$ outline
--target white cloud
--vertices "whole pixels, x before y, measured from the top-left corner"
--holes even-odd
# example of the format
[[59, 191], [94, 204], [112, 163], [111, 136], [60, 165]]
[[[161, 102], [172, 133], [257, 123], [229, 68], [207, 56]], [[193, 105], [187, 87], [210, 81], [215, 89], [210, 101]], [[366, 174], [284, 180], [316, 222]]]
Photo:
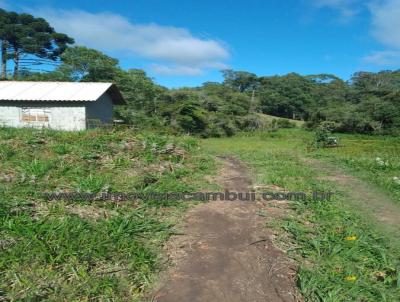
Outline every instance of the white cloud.
[[376, 65], [387, 66], [400, 65], [400, 0], [386, 0], [382, 1], [376, 1], [369, 6], [369, 8], [372, 18], [372, 34], [375, 39], [387, 47], [387, 49], [380, 51], [376, 51], [369, 55], [364, 57], [364, 61]]
[[360, 9], [359, 5], [358, 0], [311, 0], [313, 5], [319, 8], [327, 7], [339, 11], [340, 15], [342, 21], [347, 21], [359, 13]]
[[373, 36], [380, 42], [390, 47], [400, 49], [400, 0], [387, 0], [389, 1], [376, 2], [370, 6], [370, 11], [372, 16]]
[[227, 65], [222, 63], [216, 62], [209, 62], [211, 63], [206, 63], [201, 66], [192, 66], [176, 64], [151, 64], [151, 70], [158, 74], [163, 75], [182, 75], [195, 76], [199, 76], [204, 74], [206, 69], [214, 69], [221, 70], [229, 68]]
[[172, 66], [157, 64], [152, 64], [151, 69], [156, 73], [162, 75], [181, 75], [198, 76], [203, 74], [204, 73], [202, 69], [197, 67], [184, 66], [180, 65], [176, 65]]
[[153, 24], [134, 24], [122, 16], [111, 13], [91, 13], [80, 10], [64, 10], [42, 9], [35, 11], [35, 15], [44, 16], [57, 31], [66, 33], [75, 38], [77, 44], [83, 45], [105, 51], [123, 51], [155, 61], [154, 70], [163, 74], [196, 75], [202, 74], [205, 70], [223, 66], [230, 55], [225, 44], [217, 40], [194, 37], [187, 29]]
[[366, 63], [369, 63], [380, 66], [388, 66], [398, 64], [400, 64], [400, 50], [385, 50], [383, 51], [376, 51], [369, 55], [363, 58]]

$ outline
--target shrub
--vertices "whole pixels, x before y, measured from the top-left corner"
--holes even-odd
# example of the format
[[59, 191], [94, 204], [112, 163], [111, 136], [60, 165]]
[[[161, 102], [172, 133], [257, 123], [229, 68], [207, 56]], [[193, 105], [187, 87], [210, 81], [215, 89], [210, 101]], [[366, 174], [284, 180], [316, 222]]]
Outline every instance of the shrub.
[[177, 124], [184, 132], [194, 134], [203, 132], [206, 128], [207, 124], [207, 112], [201, 108], [197, 105], [191, 104], [183, 104], [180, 109], [176, 118]]
[[333, 128], [334, 130], [336, 126], [336, 124], [332, 122], [324, 122], [320, 124], [320, 126], [316, 129], [314, 141], [316, 147], [331, 147], [338, 146], [338, 139], [335, 137], [331, 136]]
[[262, 128], [263, 124], [259, 116], [255, 115], [245, 115], [247, 116], [237, 118], [236, 123], [237, 125], [240, 130], [249, 131], [254, 131], [259, 129]]
[[294, 123], [287, 119], [279, 119], [278, 118], [277, 123], [278, 128], [294, 128], [296, 127], [295, 123]]

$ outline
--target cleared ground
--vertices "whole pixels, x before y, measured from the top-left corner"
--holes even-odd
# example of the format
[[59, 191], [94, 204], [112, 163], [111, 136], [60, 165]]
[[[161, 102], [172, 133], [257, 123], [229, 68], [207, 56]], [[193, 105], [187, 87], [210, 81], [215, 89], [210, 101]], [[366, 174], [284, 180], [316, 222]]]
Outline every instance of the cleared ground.
[[[259, 212], [268, 211], [269, 205], [258, 200], [254, 202], [242, 201], [217, 201], [209, 202], [195, 207], [187, 214], [185, 222], [182, 228], [184, 235], [172, 238], [168, 251], [173, 261], [174, 266], [163, 281], [163, 287], [155, 293], [154, 301], [164, 302], [185, 301], [210, 301], [233, 302], [247, 301], [251, 302], [274, 301], [301, 301], [295, 285], [296, 265], [283, 251], [274, 246], [272, 240], [274, 233], [269, 229], [265, 228], [265, 219]], [[251, 176], [246, 166], [234, 157], [219, 157], [222, 166], [213, 180], [224, 189], [233, 192], [247, 192], [253, 189]], [[275, 212], [272, 218], [279, 219], [278, 212]]]

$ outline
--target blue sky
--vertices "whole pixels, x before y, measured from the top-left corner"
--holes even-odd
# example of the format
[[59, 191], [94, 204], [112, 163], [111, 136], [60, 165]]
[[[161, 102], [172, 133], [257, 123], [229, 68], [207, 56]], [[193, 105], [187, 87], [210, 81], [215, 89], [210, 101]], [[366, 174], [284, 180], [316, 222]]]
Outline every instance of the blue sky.
[[69, 0], [64, 2], [52, 0], [0, 0], [0, 7], [45, 17], [58, 31], [70, 34], [79, 44], [98, 49], [111, 56], [118, 58], [123, 68], [142, 68], [160, 84], [170, 87], [195, 86], [207, 81], [221, 81], [220, 70], [226, 68], [249, 71], [261, 75], [285, 74], [292, 71], [302, 74], [333, 73], [347, 80], [356, 71], [374, 71], [400, 68], [400, 0], [272, 0], [268, 1], [256, 0], [239, 1], [225, 0], [204, 0], [200, 1], [162, 0], [110, 1]]

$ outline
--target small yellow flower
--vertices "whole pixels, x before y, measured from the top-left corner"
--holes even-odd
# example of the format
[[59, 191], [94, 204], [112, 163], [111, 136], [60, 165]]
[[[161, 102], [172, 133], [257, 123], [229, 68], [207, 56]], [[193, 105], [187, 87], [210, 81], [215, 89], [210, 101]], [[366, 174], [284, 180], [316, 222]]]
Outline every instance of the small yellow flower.
[[345, 279], [346, 281], [353, 282], [357, 280], [357, 277], [353, 275], [349, 275], [351, 276], [346, 276]]
[[353, 241], [357, 240], [357, 236], [348, 236], [344, 238], [346, 239], [344, 240], [349, 241]]

